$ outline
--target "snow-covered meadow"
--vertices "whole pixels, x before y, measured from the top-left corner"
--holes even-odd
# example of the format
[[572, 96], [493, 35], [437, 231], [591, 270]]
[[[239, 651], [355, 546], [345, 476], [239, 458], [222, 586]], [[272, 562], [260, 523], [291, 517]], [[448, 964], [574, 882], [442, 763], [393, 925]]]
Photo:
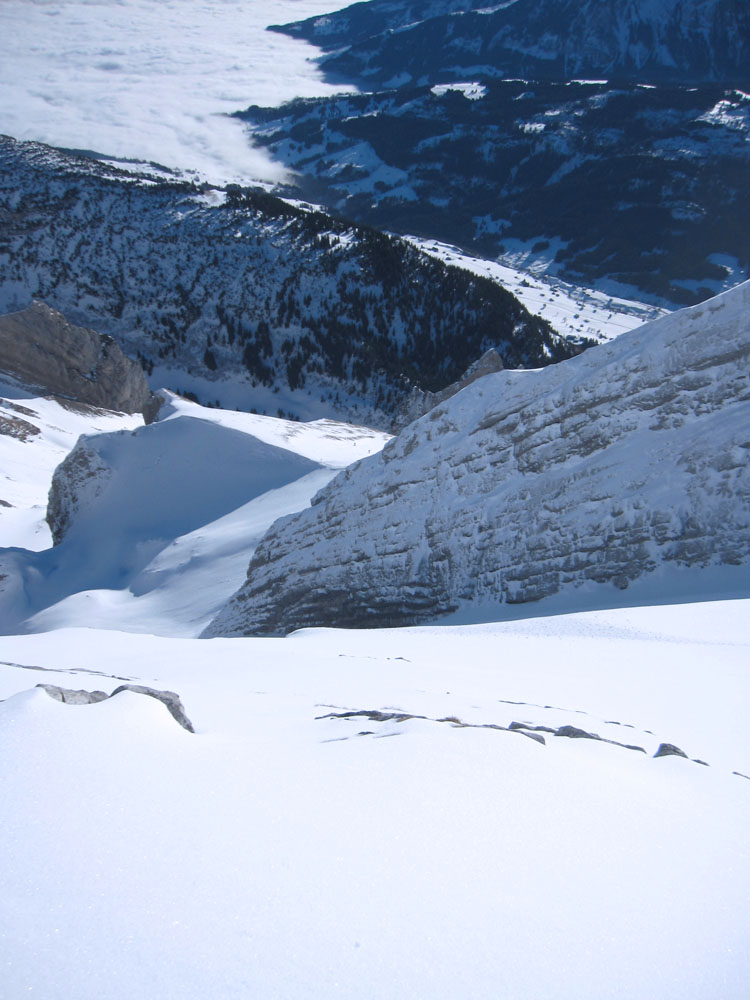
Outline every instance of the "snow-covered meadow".
[[553, 261], [554, 253], [534, 255], [528, 247], [518, 251], [514, 259], [516, 266], [509, 266], [506, 255], [503, 262], [473, 257], [454, 247], [432, 240], [413, 238], [410, 240], [425, 252], [448, 264], [454, 265], [495, 281], [513, 293], [530, 312], [547, 320], [557, 332], [572, 338], [586, 338], [599, 342], [611, 340], [623, 333], [665, 314], [666, 310], [655, 306], [623, 298], [600, 289], [576, 286], [557, 277]]
[[[105, 588], [72, 594], [20, 627], [33, 633], [0, 636], [0, 848], [0, 960], [4, 999], [71, 1000], [306, 998], [486, 998], [530, 996], [553, 1000], [692, 1000], [745, 998], [750, 969], [746, 930], [750, 917], [748, 671], [748, 600], [616, 610], [484, 625], [373, 631], [304, 630], [283, 639], [196, 639], [196, 612], [236, 586], [258, 532], [288, 505], [307, 503], [308, 460], [322, 477], [381, 446], [385, 437], [341, 425], [308, 425], [207, 409], [170, 397], [159, 423], [137, 428], [135, 419], [75, 412], [4, 383], [2, 414], [39, 427], [39, 435], [0, 436], [4, 540], [44, 547], [44, 497], [54, 464], [81, 430], [106, 432], [97, 447], [122, 462], [99, 501], [81, 519], [72, 552], [58, 545], [60, 570], [74, 580], [88, 565], [102, 569], [106, 516], [116, 510], [135, 531], [139, 491], [149, 489], [147, 466], [139, 480], [127, 449], [140, 449], [167, 465], [167, 479], [149, 493], [150, 524], [168, 525], [179, 461], [192, 467], [189, 517], [209, 515], [209, 486], [228, 442], [247, 458], [255, 447], [271, 448], [288, 481], [178, 538], [165, 538], [151, 568], [159, 585], [136, 596], [131, 578]], [[62, 704], [36, 684], [110, 693], [124, 682], [178, 692], [196, 733], [184, 731], [157, 700], [128, 691], [91, 705]], [[158, 435], [183, 427], [194, 448], [156, 455]], [[653, 756], [662, 743], [679, 747], [687, 756]]]

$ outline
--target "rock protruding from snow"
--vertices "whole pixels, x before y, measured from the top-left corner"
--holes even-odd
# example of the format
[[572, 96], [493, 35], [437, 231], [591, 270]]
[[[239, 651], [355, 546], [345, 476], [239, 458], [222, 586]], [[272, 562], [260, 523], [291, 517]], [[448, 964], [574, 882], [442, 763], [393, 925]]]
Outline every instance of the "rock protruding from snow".
[[497, 617], [501, 604], [529, 602], [583, 588], [605, 597], [598, 584], [622, 589], [667, 567], [735, 566], [750, 563], [750, 282], [705, 303], [660, 319], [577, 358], [545, 370], [488, 374], [408, 427], [380, 454], [348, 469], [317, 495], [311, 509], [276, 522], [255, 552], [246, 583], [207, 630], [210, 635], [283, 633], [302, 626], [391, 626], [425, 622], [467, 606]]
[[134, 684], [124, 684], [115, 689], [112, 693], [111, 698], [126, 691], [151, 697], [163, 703], [177, 723], [190, 733], [196, 732], [193, 725], [185, 712], [184, 707], [178, 694], [172, 691], [155, 689], [147, 686]]
[[127, 413], [147, 412], [150, 408], [151, 396], [142, 367], [126, 356], [112, 338], [69, 323], [61, 313], [40, 302], [34, 302], [27, 309], [0, 317], [0, 369], [29, 384], [42, 388], [45, 392], [90, 405]]
[[107, 699], [109, 696], [106, 692], [99, 690], [90, 691], [85, 689], [72, 689], [64, 688], [58, 685], [48, 684], [38, 684], [37, 687], [42, 689], [53, 699], [70, 705], [74, 705], [78, 706], [98, 703]]
[[49, 495], [46, 519], [51, 532], [54, 544], [59, 544], [76, 518], [79, 510], [90, 508], [102, 494], [112, 475], [112, 468], [99, 452], [96, 439], [82, 436], [68, 455], [54, 472]]
[[85, 705], [99, 703], [126, 691], [151, 697], [163, 703], [177, 723], [190, 733], [195, 733], [193, 725], [185, 712], [184, 707], [178, 694], [172, 691], [155, 689], [147, 686], [134, 684], [124, 684], [115, 689], [110, 695], [100, 690], [91, 691], [80, 689], [69, 689], [50, 684], [40, 684], [36, 686], [42, 688], [49, 696], [58, 701], [71, 705]]

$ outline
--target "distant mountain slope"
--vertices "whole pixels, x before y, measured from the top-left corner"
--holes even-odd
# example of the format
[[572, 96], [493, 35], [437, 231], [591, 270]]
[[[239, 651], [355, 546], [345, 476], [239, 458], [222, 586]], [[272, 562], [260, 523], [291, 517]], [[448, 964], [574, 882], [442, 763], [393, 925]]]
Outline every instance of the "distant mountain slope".
[[506, 603], [527, 603], [558, 595], [563, 602], [612, 602], [618, 590], [650, 581], [653, 589], [705, 567], [750, 565], [750, 282], [702, 305], [667, 316], [569, 362], [544, 371], [488, 374], [407, 428], [378, 455], [349, 469], [314, 498], [312, 509], [276, 522], [254, 554], [246, 583], [208, 629], [208, 635], [276, 634], [303, 626], [389, 626], [425, 622], [464, 608], [496, 621]]
[[458, 80], [479, 70], [486, 75], [552, 80], [594, 75], [641, 82], [683, 82], [720, 81], [742, 85], [750, 80], [750, 7], [735, 0], [513, 0], [491, 4], [450, 0], [421, 3], [372, 0], [371, 4], [358, 4], [343, 11], [278, 28], [327, 48], [344, 48], [321, 63], [328, 74], [360, 80], [370, 88], [428, 81]]
[[279, 109], [248, 108], [241, 116], [253, 126], [252, 138], [298, 174], [288, 189], [370, 224], [463, 247], [478, 255], [513, 262], [519, 252], [575, 283], [640, 290], [636, 294], [665, 303], [689, 305], [747, 277], [750, 264], [750, 200], [745, 196], [750, 169], [750, 95], [715, 85], [692, 87], [548, 83], [486, 79], [480, 74], [453, 88], [426, 85], [382, 92], [294, 102]]
[[63, 311], [69, 319], [113, 336], [128, 353], [138, 354], [155, 384], [197, 391], [203, 400], [249, 409], [284, 409], [304, 418], [350, 413], [362, 421], [386, 426], [411, 385], [434, 390], [454, 380], [489, 347], [496, 347], [509, 367], [542, 365], [577, 353], [580, 347], [566, 342], [495, 283], [443, 265], [402, 241], [285, 203], [262, 192], [230, 186], [226, 192], [120, 168], [7, 138], [0, 140], [0, 306], [22, 308], [34, 296]]

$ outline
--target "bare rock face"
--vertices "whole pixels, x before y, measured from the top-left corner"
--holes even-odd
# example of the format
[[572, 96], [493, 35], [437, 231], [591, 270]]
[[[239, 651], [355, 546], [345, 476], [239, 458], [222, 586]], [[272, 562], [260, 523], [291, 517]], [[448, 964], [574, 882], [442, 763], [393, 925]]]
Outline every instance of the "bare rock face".
[[90, 507], [103, 492], [112, 475], [112, 468], [101, 456], [93, 443], [83, 435], [71, 451], [55, 470], [48, 498], [47, 520], [55, 545], [59, 544], [80, 512]]
[[208, 628], [206, 635], [279, 634], [304, 626], [392, 626], [427, 622], [464, 606], [493, 610], [505, 603], [524, 603], [600, 585], [621, 589], [674, 567], [710, 567], [750, 564], [750, 281], [706, 303], [667, 316], [575, 358], [544, 370], [489, 373], [409, 426], [379, 454], [345, 470], [314, 498], [312, 508], [275, 522], [255, 552], [246, 583]]
[[138, 363], [126, 357], [112, 338], [69, 323], [62, 314], [40, 302], [35, 302], [25, 310], [0, 317], [0, 369], [29, 384], [41, 387], [45, 392], [90, 405], [128, 413], [145, 412], [151, 405], [151, 395], [143, 371]]

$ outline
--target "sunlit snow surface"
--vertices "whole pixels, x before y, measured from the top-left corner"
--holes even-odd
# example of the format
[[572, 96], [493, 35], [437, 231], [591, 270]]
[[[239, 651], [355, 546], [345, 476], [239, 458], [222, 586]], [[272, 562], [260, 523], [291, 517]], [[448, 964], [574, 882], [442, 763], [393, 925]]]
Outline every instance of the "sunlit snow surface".
[[[606, 612], [493, 626], [366, 632], [308, 631], [284, 639], [178, 640], [79, 629], [0, 639], [0, 753], [3, 775], [0, 815], [3, 996], [11, 1000], [35, 994], [49, 1000], [130, 1000], [134, 997], [301, 1000], [307, 998], [482, 1000], [527, 996], [547, 1000], [745, 1000], [749, 977], [750, 864], [747, 852], [750, 780], [750, 738], [747, 724], [748, 602]], [[127, 693], [96, 705], [66, 706], [33, 689], [37, 682], [111, 692], [123, 678], [178, 692], [197, 732], [190, 736], [153, 699]], [[516, 722], [555, 728], [565, 724], [646, 750], [546, 734], [546, 745], [500, 728]], [[673, 756], [653, 759], [659, 742], [671, 742], [710, 766]]]
[[[372, 631], [307, 630], [283, 639], [191, 639], [189, 623], [241, 577], [256, 536], [277, 514], [310, 501], [303, 476], [166, 545], [150, 568], [164, 585], [138, 597], [125, 589], [74, 595], [37, 617], [38, 634], [0, 636], [0, 993], [5, 1000], [36, 996], [49, 1000], [249, 1000], [391, 1000], [395, 997], [488, 1000], [526, 996], [546, 1000], [745, 1000], [750, 971], [746, 929], [750, 921], [748, 663], [748, 600], [596, 612], [489, 625]], [[270, 454], [281, 473], [314, 461], [321, 477], [382, 446], [384, 435], [325, 421], [306, 424], [208, 409], [170, 397], [158, 423], [144, 428], [138, 419], [76, 412], [7, 383], [0, 386], [5, 419], [16, 416], [40, 428], [26, 440], [0, 434], [0, 456], [3, 541], [42, 546], [41, 518], [52, 469], [81, 431], [104, 432], [111, 452], [157, 457], [157, 445], [201, 424], [186, 453], [159, 452], [161, 463], [190, 464], [194, 492], [180, 516], [197, 517], [205, 503], [197, 473], [210, 478], [239, 434], [252, 440], [235, 455]], [[35, 686], [42, 683], [109, 693], [125, 681], [178, 692], [196, 731], [189, 735], [157, 700], [127, 692], [95, 705], [63, 705]], [[126, 506], [150, 488], [149, 506], [168, 529], [175, 490], [160, 493], [130, 470], [119, 482], [120, 521], [109, 524], [113, 537], [143, 514]], [[73, 574], [102, 559], [102, 523], [92, 516], [66, 569]], [[688, 757], [652, 757], [661, 742], [679, 746]], [[598, 736], [600, 740], [552, 735], [564, 725]], [[547, 742], [507, 730], [515, 722]]]
[[274, 105], [295, 97], [324, 96], [340, 89], [324, 83], [312, 59], [318, 51], [306, 43], [264, 30], [271, 23], [282, 23], [339, 8], [333, 0], [39, 0], [1, 0], [0, 31], [3, 41], [0, 63], [0, 131], [19, 139], [36, 140], [63, 147], [91, 150], [113, 156], [151, 160], [169, 167], [196, 171], [216, 182], [259, 179], [280, 180], [282, 169], [248, 143], [243, 126], [226, 116], [251, 104]]

